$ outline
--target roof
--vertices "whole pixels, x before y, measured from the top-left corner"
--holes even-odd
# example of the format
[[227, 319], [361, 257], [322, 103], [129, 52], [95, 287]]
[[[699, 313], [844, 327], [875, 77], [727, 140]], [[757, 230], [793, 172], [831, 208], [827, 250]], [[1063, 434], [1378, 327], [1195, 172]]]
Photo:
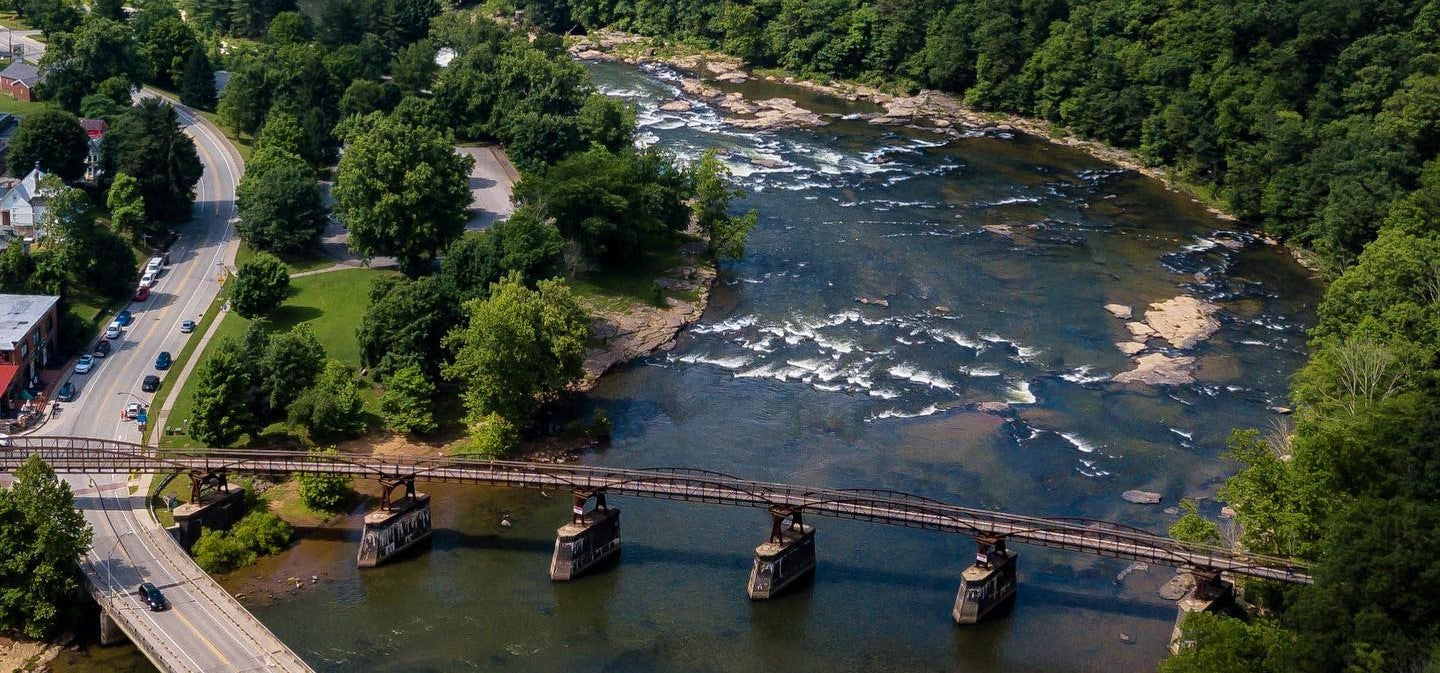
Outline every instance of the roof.
[[11, 79], [24, 84], [28, 87], [32, 87], [41, 80], [39, 73], [35, 66], [21, 60], [15, 60], [0, 73], [0, 77]]
[[85, 118], [80, 120], [81, 127], [90, 135], [93, 136], [100, 134], [104, 134], [108, 128], [107, 123], [101, 119], [93, 119]]
[[17, 199], [29, 205], [39, 191], [39, 183], [42, 177], [46, 174], [37, 167], [32, 169], [26, 176], [13, 185], [10, 191], [5, 193], [5, 197], [13, 196]]
[[0, 364], [0, 394], [7, 390], [18, 374], [21, 367], [17, 364]]
[[56, 296], [0, 294], [0, 347], [9, 348], [24, 338], [38, 321], [54, 308], [60, 298]]

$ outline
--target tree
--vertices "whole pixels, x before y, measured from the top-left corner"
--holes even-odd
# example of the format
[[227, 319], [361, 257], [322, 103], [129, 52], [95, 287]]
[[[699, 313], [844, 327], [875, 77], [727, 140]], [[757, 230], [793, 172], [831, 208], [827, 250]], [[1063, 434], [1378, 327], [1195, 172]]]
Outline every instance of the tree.
[[158, 17], [148, 11], [142, 14], [135, 24], [140, 50], [148, 59], [153, 68], [153, 80], [163, 86], [172, 87], [182, 82], [187, 62], [195, 50], [203, 48], [193, 30], [176, 13], [167, 12]]
[[75, 559], [84, 554], [92, 539], [92, 530], [74, 505], [73, 493], [67, 483], [58, 479], [53, 470], [33, 454], [14, 474], [14, 482], [10, 490], [0, 490], [0, 629], [19, 631], [32, 638], [49, 637], [63, 624], [62, 617], [80, 590], [80, 580]]
[[325, 348], [306, 323], [300, 323], [289, 330], [269, 337], [259, 369], [260, 377], [260, 393], [270, 410], [286, 410], [302, 392], [312, 387], [327, 363]]
[[259, 130], [253, 148], [257, 152], [269, 151], [275, 154], [288, 154], [304, 158], [310, 154], [307, 145], [304, 132], [299, 120], [295, 115], [287, 111], [273, 111], [266, 115], [264, 123]]
[[89, 255], [96, 228], [92, 205], [87, 194], [82, 189], [65, 186], [57, 176], [47, 175], [39, 181], [39, 192], [46, 200], [46, 208], [39, 222], [40, 228], [46, 232], [46, 246], [54, 255], [63, 275], [76, 275], [85, 273], [93, 260]]
[[620, 99], [597, 93], [587, 97], [579, 112], [579, 123], [581, 134], [588, 143], [595, 144], [614, 153], [631, 147], [634, 141], [634, 134], [636, 126], [636, 117], [634, 108]]
[[203, 46], [197, 43], [191, 50], [186, 60], [180, 81], [180, 99], [185, 105], [202, 110], [212, 110], [216, 109], [217, 95], [215, 85], [215, 70]]
[[437, 48], [430, 40], [420, 40], [401, 49], [394, 58], [391, 64], [392, 81], [405, 93], [412, 94], [430, 90], [435, 73], [440, 69], [435, 60]]
[[82, 276], [89, 286], [103, 295], [115, 299], [125, 298], [133, 292], [139, 277], [133, 250], [129, 242], [121, 235], [106, 227], [96, 227], [89, 241], [87, 255], [90, 261]]
[[289, 407], [290, 423], [307, 427], [311, 435], [318, 438], [337, 439], [354, 436], [365, 429], [362, 401], [352, 367], [332, 358], [326, 364], [315, 385], [301, 394]]
[[112, 126], [102, 143], [102, 158], [108, 175], [123, 173], [133, 176], [138, 181], [148, 220], [158, 227], [163, 223], [181, 222], [189, 218], [194, 200], [194, 188], [202, 175], [203, 167], [193, 141], [181, 131], [177, 113], [171, 106], [156, 98], [146, 98], [133, 107]]
[[254, 411], [253, 394], [256, 378], [256, 362], [248, 358], [241, 342], [233, 338], [228, 338], [219, 344], [215, 352], [202, 361], [196, 371], [196, 389], [189, 434], [197, 441], [210, 447], [221, 448], [229, 447], [246, 434], [255, 432], [260, 427]]
[[85, 118], [100, 119], [104, 120], [108, 123], [112, 123], [122, 115], [129, 107], [128, 103], [124, 105], [118, 104], [108, 96], [97, 92], [88, 94], [82, 98], [80, 105], [80, 115]]
[[1181, 501], [1180, 506], [1182, 513], [1181, 517], [1169, 527], [1168, 533], [1171, 538], [1184, 542], [1211, 545], [1219, 544], [1220, 539], [1219, 530], [1216, 525], [1199, 514], [1197, 504], [1188, 498]]
[[710, 242], [710, 250], [715, 257], [736, 259], [742, 256], [749, 230], [756, 224], [757, 214], [753, 209], [743, 216], [737, 217], [730, 215], [728, 211], [731, 199], [744, 197], [744, 192], [734, 186], [729, 170], [713, 149], [705, 152], [692, 168], [695, 186], [695, 195], [691, 207], [692, 218]]
[[314, 247], [327, 225], [327, 214], [313, 168], [299, 156], [267, 150], [253, 155], [237, 188], [237, 233], [248, 245], [257, 250], [295, 254], [307, 251]]
[[451, 245], [442, 261], [441, 278], [459, 299], [465, 300], [485, 296], [491, 285], [512, 271], [518, 272], [526, 285], [532, 287], [540, 280], [560, 275], [565, 242], [553, 222], [542, 218], [532, 206], [522, 206], [513, 212], [510, 218], [481, 231], [468, 234]]
[[271, 254], [260, 252], [240, 266], [229, 288], [229, 301], [238, 315], [252, 319], [266, 314], [278, 307], [290, 293], [290, 277], [284, 263]]
[[516, 425], [497, 413], [493, 412], [470, 420], [469, 425], [470, 436], [468, 441], [463, 444], [458, 452], [462, 455], [476, 455], [489, 458], [502, 458], [517, 448], [520, 442], [519, 431]]
[[1284, 660], [1284, 632], [1262, 621], [1248, 624], [1238, 619], [1204, 612], [1192, 612], [1186, 615], [1181, 625], [1182, 633], [1178, 652], [1159, 666], [1160, 673], [1283, 673], [1291, 670]]
[[271, 21], [266, 34], [266, 42], [275, 45], [301, 44], [309, 41], [313, 38], [314, 30], [310, 21], [303, 13], [295, 11], [286, 11], [275, 15]]
[[389, 113], [400, 100], [401, 94], [400, 89], [390, 82], [382, 83], [364, 79], [357, 79], [350, 84], [341, 98], [340, 108], [343, 115], [366, 115], [372, 112]]
[[382, 254], [396, 257], [403, 272], [413, 277], [426, 271], [431, 259], [462, 233], [470, 200], [469, 173], [473, 160], [455, 153], [447, 136], [434, 130], [413, 127], [391, 119], [382, 119], [352, 137], [338, 168], [333, 191], [337, 213], [349, 230], [351, 250], [366, 259]]
[[97, 84], [111, 77], [119, 77], [132, 84], [144, 81], [148, 76], [148, 59], [144, 57], [132, 30], [126, 24], [90, 15], [75, 31], [55, 34], [38, 66], [43, 80], [37, 91], [41, 98], [53, 101], [68, 110], [78, 110], [81, 101], [85, 95], [94, 91]]
[[67, 182], [76, 182], [84, 176], [89, 146], [89, 139], [76, 116], [63, 110], [51, 108], [41, 108], [27, 115], [11, 141], [9, 154], [6, 160], [12, 174], [20, 178], [38, 166], [42, 171], [56, 175]]
[[517, 273], [512, 273], [492, 288], [489, 299], [472, 301], [466, 305], [469, 316], [467, 324], [450, 335], [445, 342], [458, 350], [453, 363], [444, 366], [444, 376], [462, 386], [462, 396], [471, 424], [493, 412], [518, 425], [525, 422], [539, 405], [555, 396], [580, 375], [589, 331], [589, 317], [562, 279], [540, 281], [536, 290], [527, 289]]
[[252, 134], [258, 130], [264, 120], [269, 103], [268, 85], [265, 79], [264, 68], [257, 63], [242, 62], [239, 67], [233, 69], [217, 108], [217, 113], [228, 128], [237, 135]]
[[[147, 232], [147, 223], [143, 200], [138, 182], [133, 176], [122, 172], [113, 176], [106, 203], [111, 215], [111, 226], [117, 232], [123, 231], [129, 232], [133, 240], [138, 240], [142, 233]], [[151, 231], [147, 233], [159, 233]]]
[[[297, 476], [300, 500], [309, 509], [321, 512], [340, 512], [353, 494], [353, 478], [341, 475], [317, 474], [302, 474]], [[334, 447], [322, 449], [315, 449], [310, 452], [322, 456], [339, 456], [338, 452]]]
[[434, 431], [439, 426], [435, 419], [433, 403], [436, 389], [419, 365], [411, 364], [394, 371], [385, 381], [385, 390], [380, 399], [380, 410], [388, 429], [396, 432], [426, 434]]
[[191, 552], [197, 564], [208, 573], [227, 573], [255, 562], [257, 555], [231, 536], [226, 531], [203, 528], [201, 534], [192, 547]]
[[385, 376], [408, 364], [419, 364], [429, 376], [436, 376], [447, 352], [442, 344], [447, 332], [463, 318], [456, 300], [436, 278], [428, 277], [412, 280], [401, 278], [380, 278], [371, 287], [368, 307], [357, 329], [362, 364]]
[[116, 21], [123, 21], [125, 17], [124, 9], [122, 0], [95, 0], [92, 4], [92, 13], [97, 16]]

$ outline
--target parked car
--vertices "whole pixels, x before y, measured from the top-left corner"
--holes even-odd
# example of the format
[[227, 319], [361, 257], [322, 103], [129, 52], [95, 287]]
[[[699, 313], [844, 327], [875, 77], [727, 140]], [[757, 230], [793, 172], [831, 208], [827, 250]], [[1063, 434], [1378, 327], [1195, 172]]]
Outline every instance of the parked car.
[[148, 288], [153, 287], [156, 283], [158, 278], [158, 274], [149, 272], [146, 272], [142, 277], [140, 281], [140, 286]]
[[134, 301], [143, 301], [147, 300], [150, 294], [150, 288], [144, 285], [140, 285], [136, 290], [134, 294]]
[[192, 333], [196, 327], [196, 323], [192, 320], [185, 320], [180, 323], [180, 331], [183, 333]]
[[112, 321], [104, 332], [104, 338], [109, 339], [117, 339], [120, 337], [122, 325], [117, 321]]
[[172, 355], [167, 351], [163, 351], [158, 354], [155, 363], [155, 369], [162, 370], [168, 369], [172, 363]]
[[57, 394], [57, 399], [62, 402], [69, 402], [74, 401], [76, 394], [75, 388], [72, 382], [68, 381], [63, 384]]
[[127, 309], [117, 314], [115, 321], [119, 323], [123, 326], [128, 326], [133, 320], [133, 313]]
[[102, 358], [107, 356], [111, 353], [112, 347], [110, 342], [106, 340], [100, 340], [96, 345], [92, 353], [93, 357]]
[[82, 355], [75, 364], [74, 371], [77, 374], [87, 374], [93, 368], [95, 360], [92, 355]]
[[137, 402], [130, 402], [125, 409], [125, 418], [128, 420], [133, 420], [137, 418], [142, 411], [144, 411], [144, 405]]
[[168, 609], [169, 605], [168, 601], [160, 591], [153, 583], [146, 582], [138, 586], [137, 593], [149, 608], [152, 611], [162, 611]]
[[160, 386], [160, 377], [153, 375], [146, 375], [142, 381], [142, 391], [147, 392], [156, 392]]
[[152, 274], [158, 276], [162, 272], [164, 264], [164, 258], [157, 256], [149, 259], [146, 266], [145, 271], [148, 274]]

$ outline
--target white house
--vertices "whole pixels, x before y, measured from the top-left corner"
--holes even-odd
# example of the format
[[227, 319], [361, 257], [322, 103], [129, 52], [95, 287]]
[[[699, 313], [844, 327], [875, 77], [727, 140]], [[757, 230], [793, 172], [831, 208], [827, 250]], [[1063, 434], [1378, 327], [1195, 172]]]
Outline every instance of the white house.
[[38, 184], [45, 174], [36, 167], [22, 179], [14, 184], [0, 199], [0, 238], [37, 238], [37, 226], [45, 215], [45, 199]]

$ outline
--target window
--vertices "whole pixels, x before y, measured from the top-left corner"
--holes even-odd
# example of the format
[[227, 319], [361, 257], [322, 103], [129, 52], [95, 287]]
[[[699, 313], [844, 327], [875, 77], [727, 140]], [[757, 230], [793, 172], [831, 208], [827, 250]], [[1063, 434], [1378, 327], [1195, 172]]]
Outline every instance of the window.
[[29, 345], [22, 342], [20, 345], [20, 357], [23, 358], [27, 356], [29, 352]]

